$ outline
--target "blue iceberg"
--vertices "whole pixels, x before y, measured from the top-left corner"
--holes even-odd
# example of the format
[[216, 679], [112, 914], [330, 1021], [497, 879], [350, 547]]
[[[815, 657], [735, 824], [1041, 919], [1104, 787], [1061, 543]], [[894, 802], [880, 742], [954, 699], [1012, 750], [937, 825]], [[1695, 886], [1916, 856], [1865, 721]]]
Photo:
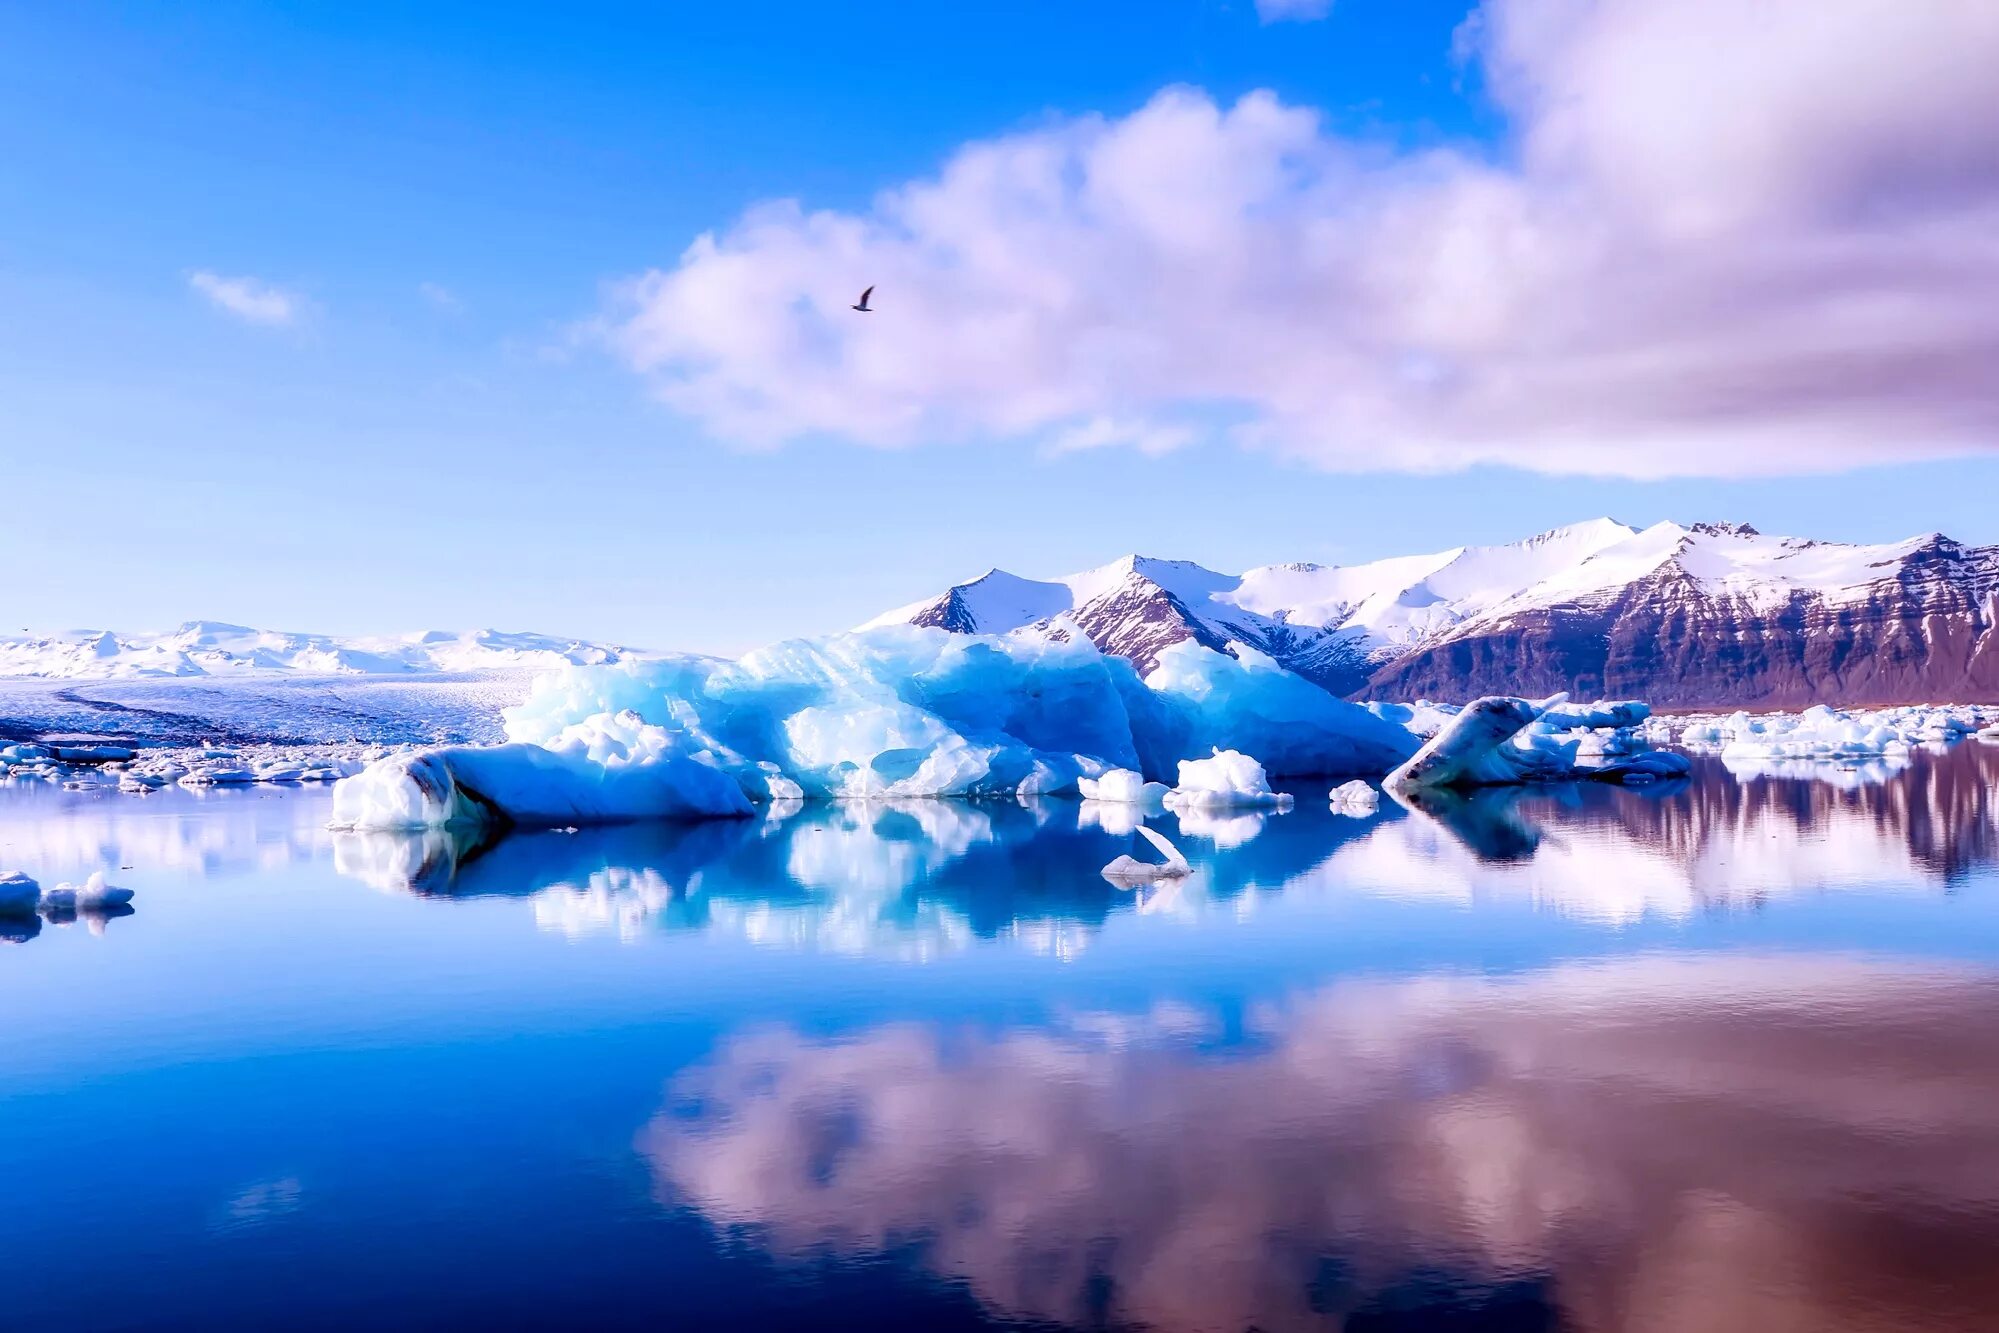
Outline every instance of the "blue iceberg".
[[1127, 769], [1149, 780], [1175, 780], [1181, 763], [1230, 749], [1258, 757], [1270, 777], [1380, 775], [1412, 756], [1419, 741], [1404, 727], [1337, 698], [1245, 646], [1223, 654], [1189, 642], [1166, 649], [1150, 676], [1082, 639], [963, 635], [909, 625], [772, 645], [735, 660], [683, 655], [564, 669], [539, 681], [527, 702], [505, 714], [509, 745], [445, 747], [383, 759], [335, 788], [335, 824], [355, 828], [422, 828], [497, 821], [532, 826], [741, 816], [772, 800], [798, 798], [1006, 797], [1077, 793], [1081, 781]]

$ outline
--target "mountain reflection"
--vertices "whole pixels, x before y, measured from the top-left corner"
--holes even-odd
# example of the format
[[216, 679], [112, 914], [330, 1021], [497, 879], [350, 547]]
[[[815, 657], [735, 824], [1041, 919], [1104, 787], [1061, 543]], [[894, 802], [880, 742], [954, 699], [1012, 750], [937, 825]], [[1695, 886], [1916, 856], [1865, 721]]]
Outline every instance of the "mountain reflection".
[[1700, 759], [1690, 780], [1622, 791], [1591, 784], [1420, 794], [1363, 819], [1336, 815], [1303, 794], [1295, 810], [1274, 814], [1149, 816], [1186, 850], [1195, 872], [1182, 882], [1133, 892], [1105, 882], [1099, 869], [1131, 845], [1138, 810], [1085, 801], [790, 804], [758, 819], [489, 836], [452, 830], [415, 835], [341, 834], [333, 842], [337, 869], [382, 888], [437, 897], [526, 896], [543, 927], [571, 934], [711, 929], [778, 946], [924, 958], [991, 937], [1060, 956], [1079, 950], [1115, 912], [1197, 916], [1215, 907], [1238, 912], [1257, 895], [1355, 894], [1464, 904], [1510, 901], [1604, 925], [1736, 910], [1780, 897], [1833, 890], [1946, 891], [1999, 856], [1999, 748], [1973, 742], [1941, 753], [1918, 752], [1882, 783], [1850, 786], [1772, 773], [1743, 780], [1715, 759]]
[[1175, 1329], [1319, 1329], [1365, 1313], [1472, 1312], [1522, 1300], [1542, 1314], [1517, 1327], [1740, 1330], [1986, 1329], [1999, 1300], [1999, 1053], [1999, 981], [1987, 974], [1899, 970], [1861, 961], [1729, 958], [1634, 959], [1510, 978], [1348, 982], [1245, 1018], [1233, 1045], [1214, 1042], [1224, 1023], [1174, 1009], [1132, 1019], [1089, 1016], [1050, 1030], [949, 1029], [911, 1022], [828, 1041], [779, 1030], [738, 1038], [672, 1085], [666, 1105], [639, 1138], [662, 1197], [786, 1258], [908, 1253], [1004, 1318]]

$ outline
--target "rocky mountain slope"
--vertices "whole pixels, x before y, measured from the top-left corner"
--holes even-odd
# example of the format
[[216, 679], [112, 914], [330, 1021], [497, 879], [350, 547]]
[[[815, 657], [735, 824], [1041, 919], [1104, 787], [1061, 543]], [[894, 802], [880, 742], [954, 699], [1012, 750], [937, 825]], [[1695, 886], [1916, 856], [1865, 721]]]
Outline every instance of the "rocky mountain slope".
[[1080, 574], [1035, 581], [997, 570], [869, 622], [930, 624], [958, 632], [1080, 633], [1148, 670], [1163, 646], [1189, 637], [1212, 647], [1244, 642], [1338, 693], [1386, 699], [1461, 699], [1489, 693], [1643, 697], [1662, 707], [1703, 708], [1999, 700], [1999, 547], [1967, 547], [1938, 534], [1872, 546], [1765, 536], [1744, 525], [1663, 523], [1641, 530], [1601, 518], [1501, 546], [1461, 548], [1352, 566], [1278, 565], [1229, 576], [1187, 563], [1132, 556]]

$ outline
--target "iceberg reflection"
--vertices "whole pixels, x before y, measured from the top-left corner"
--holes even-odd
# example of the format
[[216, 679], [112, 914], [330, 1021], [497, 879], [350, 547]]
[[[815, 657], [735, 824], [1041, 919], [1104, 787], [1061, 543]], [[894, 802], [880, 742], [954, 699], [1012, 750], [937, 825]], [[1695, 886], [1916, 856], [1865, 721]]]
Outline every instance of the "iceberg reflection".
[[1977, 972], [1907, 971], [1858, 961], [1728, 957], [1569, 966], [1514, 979], [1451, 977], [1345, 983], [1245, 1018], [1239, 1045], [1217, 1049], [1221, 1020], [1175, 1012], [1002, 1031], [896, 1023], [832, 1041], [778, 1029], [741, 1037], [671, 1085], [666, 1105], [638, 1139], [661, 1197], [784, 1257], [908, 1253], [1004, 1318], [1163, 1329], [1314, 1329], [1382, 1310], [1474, 1310], [1521, 1299], [1547, 1316], [1520, 1327], [1748, 1330], [1983, 1329], [1999, 1298], [1999, 1056], [1988, 1035], [1999, 1016], [1999, 979]]
[[[1674, 920], [1832, 889], [1947, 890], [1999, 853], [1999, 749], [1974, 743], [1939, 754], [1918, 753], [1887, 783], [1852, 788], [1772, 775], [1742, 782], [1712, 757], [1697, 761], [1693, 778], [1619, 790], [1594, 784], [1406, 792], [1370, 815], [1338, 815], [1304, 802], [1286, 812], [1163, 812], [1090, 801], [780, 803], [759, 820], [633, 825], [497, 835], [476, 829], [335, 835], [334, 861], [341, 873], [390, 891], [454, 898], [501, 895], [534, 899], [534, 919], [562, 934], [712, 929], [779, 946], [924, 958], [991, 937], [1066, 956], [1117, 912], [1196, 917], [1218, 907], [1238, 914], [1262, 895], [1358, 894], [1459, 903], [1512, 902], [1612, 926], [1652, 917]], [[1142, 819], [1180, 839], [1193, 871], [1175, 884], [1120, 889], [1097, 872], [1122, 853], [1149, 854], [1133, 836]]]
[[1678, 919], [1826, 890], [1949, 890], [1999, 855], [1999, 749], [1976, 743], [1907, 757], [1907, 766], [1883, 784], [1848, 787], [1811, 778], [1768, 775], [1744, 782], [1711, 757], [1697, 761], [1693, 779], [1619, 792], [1587, 787], [1493, 789], [1463, 794], [1420, 792], [1398, 798], [1412, 818], [1382, 825], [1367, 841], [1340, 848], [1290, 887], [1346, 890], [1465, 903], [1513, 900], [1586, 920], [1618, 925], [1651, 916]]

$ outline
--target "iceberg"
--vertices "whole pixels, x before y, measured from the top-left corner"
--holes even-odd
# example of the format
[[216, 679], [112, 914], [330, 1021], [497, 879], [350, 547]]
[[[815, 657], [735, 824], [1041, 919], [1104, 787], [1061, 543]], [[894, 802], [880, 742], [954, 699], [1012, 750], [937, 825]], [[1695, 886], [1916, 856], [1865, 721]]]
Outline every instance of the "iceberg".
[[1419, 742], [1408, 728], [1365, 707], [1344, 701], [1279, 665], [1274, 658], [1239, 642], [1222, 654], [1186, 639], [1161, 650], [1156, 668], [1142, 682], [1153, 698], [1132, 709], [1139, 726], [1134, 737], [1148, 773], [1164, 777], [1180, 759], [1220, 750], [1236, 750], [1256, 755], [1269, 774], [1279, 777], [1380, 775], [1412, 756]]
[[101, 912], [127, 906], [134, 896], [134, 890], [109, 885], [102, 870], [92, 872], [82, 885], [61, 884], [43, 894], [41, 908], [55, 916], [81, 912]]
[[1272, 790], [1265, 768], [1259, 761], [1237, 751], [1217, 748], [1209, 759], [1180, 761], [1179, 782], [1164, 798], [1169, 807], [1204, 809], [1277, 806], [1288, 803], [1290, 798]]
[[1373, 814], [1379, 808], [1380, 794], [1378, 789], [1366, 782], [1356, 779], [1335, 788], [1329, 793], [1330, 807], [1334, 813], [1360, 817]]
[[38, 882], [20, 870], [0, 872], [0, 918], [19, 918], [32, 916], [38, 908], [41, 900], [41, 891]]
[[1114, 769], [1096, 778], [1084, 777], [1078, 779], [1079, 794], [1087, 800], [1134, 805], [1159, 805], [1171, 789], [1164, 783], [1146, 781], [1138, 771], [1127, 769]]
[[647, 819], [688, 819], [748, 816], [753, 810], [741, 787], [725, 773], [693, 756], [649, 750], [619, 760], [518, 742], [494, 747], [449, 747], [387, 758], [334, 785], [333, 827], [347, 829], [394, 830], [493, 824], [546, 828]]
[[[347, 828], [423, 828], [476, 821], [539, 825], [744, 815], [756, 805], [796, 798], [893, 800], [922, 797], [1010, 798], [1040, 794], [1080, 794], [1113, 801], [1165, 794], [1152, 785], [1177, 774], [1188, 801], [1275, 804], [1265, 775], [1381, 773], [1413, 754], [1418, 742], [1405, 728], [1333, 696], [1246, 646], [1231, 656], [1188, 642], [1170, 646], [1148, 677], [1081, 637], [960, 635], [912, 625], [772, 645], [733, 660], [686, 655], [568, 668], [538, 680], [527, 702], [505, 712], [507, 745], [450, 747], [385, 757], [335, 788], [335, 824]], [[1229, 752], [1257, 770], [1253, 786], [1238, 785], [1200, 758], [1190, 780], [1182, 760]]]
[[[1575, 707], [1560, 695], [1538, 702], [1498, 695], [1476, 700], [1451, 719], [1410, 761], [1390, 773], [1384, 785], [1392, 790], [1493, 786], [1576, 778], [1643, 783], [1687, 774], [1691, 767], [1683, 755], [1645, 750], [1646, 741], [1635, 730], [1650, 713], [1645, 704], [1632, 702]], [[1612, 728], [1607, 735], [1595, 727]]]

